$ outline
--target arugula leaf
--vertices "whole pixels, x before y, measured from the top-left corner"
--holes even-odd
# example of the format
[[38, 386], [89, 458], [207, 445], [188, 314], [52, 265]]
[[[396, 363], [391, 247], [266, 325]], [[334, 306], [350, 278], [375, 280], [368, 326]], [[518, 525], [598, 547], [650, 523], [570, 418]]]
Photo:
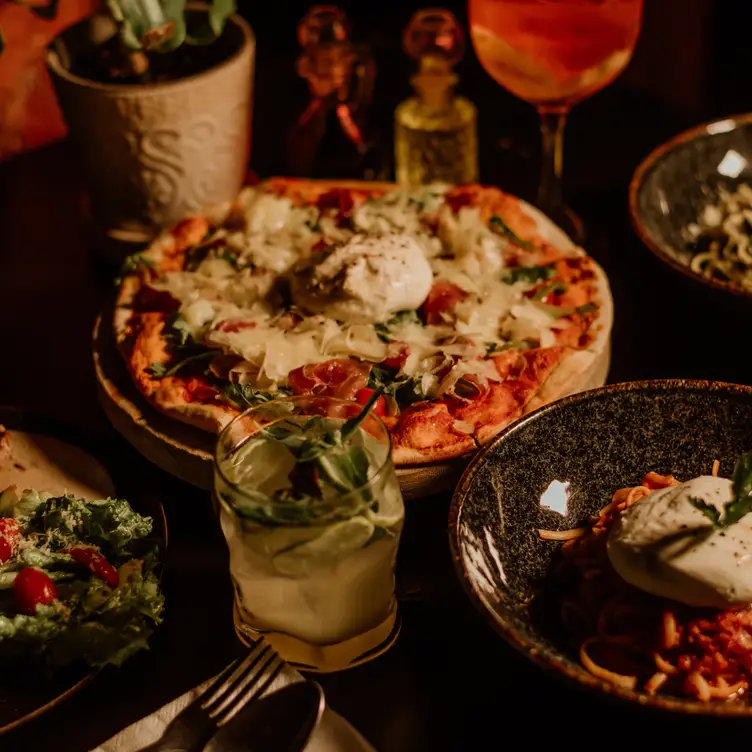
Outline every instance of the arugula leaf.
[[546, 265], [544, 266], [516, 267], [508, 270], [501, 280], [508, 284], [514, 284], [518, 282], [525, 282], [531, 284], [551, 279], [556, 273], [555, 265]]
[[120, 285], [127, 276], [137, 274], [146, 269], [154, 270], [157, 264], [143, 252], [139, 252], [127, 256], [123, 263], [120, 273], [115, 280], [115, 285]]
[[738, 521], [752, 510], [752, 451], [741, 455], [736, 462], [732, 476], [732, 485], [734, 497], [734, 501], [726, 505], [723, 522], [723, 526], [726, 527]]
[[724, 505], [723, 514], [714, 506], [709, 504], [698, 498], [689, 497], [689, 502], [709, 519], [715, 529], [726, 528], [736, 523], [752, 511], [752, 452], [747, 452], [739, 456], [736, 462], [732, 476], [732, 490], [733, 496], [732, 500]]
[[342, 493], [347, 493], [367, 485], [368, 479], [369, 459], [364, 449], [359, 446], [354, 446], [345, 454], [328, 453], [318, 457], [318, 467], [323, 471], [331, 485]]
[[689, 501], [692, 505], [706, 516], [710, 520], [714, 527], [718, 527], [721, 522], [721, 512], [714, 506], [707, 503], [701, 499], [694, 497], [690, 497]]
[[177, 312], [170, 323], [170, 336], [174, 337], [179, 347], [184, 347], [192, 341], [192, 335], [190, 327], [187, 321]]
[[515, 340], [504, 343], [487, 343], [486, 348], [486, 355], [489, 356], [501, 353], [513, 349], [517, 349], [521, 350], [533, 348], [539, 346], [539, 342], [531, 339], [526, 339], [524, 340]]
[[145, 369], [147, 373], [154, 377], [159, 379], [163, 378], [168, 375], [169, 368], [163, 364], [157, 362], [153, 362], [150, 366]]
[[593, 303], [589, 303], [574, 308], [570, 307], [550, 306], [543, 304], [547, 313], [553, 318], [556, 319], [574, 315], [575, 314], [583, 315], [599, 309], [598, 305]]
[[210, 350], [189, 356], [184, 358], [174, 365], [168, 368], [163, 364], [157, 363], [152, 363], [146, 370], [148, 373], [156, 378], [162, 378], [175, 375], [187, 365], [198, 362], [213, 359], [217, 354], [217, 350]]
[[231, 265], [235, 270], [240, 270], [239, 256], [236, 252], [224, 249], [219, 253], [217, 254], [217, 258], [221, 259], [225, 261]]
[[567, 284], [561, 280], [554, 280], [537, 290], [532, 297], [533, 300], [541, 300], [553, 293], [565, 292], [569, 289]]
[[196, 271], [203, 261], [207, 258], [212, 247], [211, 243], [195, 246], [186, 253], [186, 260], [184, 264], [184, 271]]
[[187, 271], [196, 271], [201, 264], [213, 253], [215, 258], [227, 261], [236, 270], [240, 270], [239, 256], [237, 252], [224, 248], [219, 247], [222, 243], [221, 239], [215, 235], [209, 237], [206, 241], [194, 247], [188, 252], [186, 261], [183, 268]]
[[535, 248], [534, 244], [519, 237], [504, 221], [499, 215], [493, 215], [490, 220], [489, 226], [491, 230], [506, 237], [512, 242], [519, 247], [529, 249]]
[[353, 434], [366, 417], [375, 403], [382, 394], [383, 390], [377, 387], [373, 392], [359, 413], [355, 416], [345, 421], [341, 430], [341, 442], [343, 442]]
[[397, 313], [390, 319], [386, 322], [376, 323], [374, 326], [378, 337], [384, 342], [391, 342], [394, 338], [391, 334], [390, 328], [395, 327], [402, 327], [412, 324], [422, 324], [416, 310], [405, 310]]
[[399, 406], [405, 406], [428, 399], [428, 395], [424, 391], [422, 385], [422, 379], [420, 378], [412, 378], [398, 384], [397, 388], [394, 392], [394, 396]]
[[396, 390], [401, 384], [405, 383], [405, 379], [397, 380], [397, 370], [381, 365], [374, 365], [369, 375], [368, 387], [374, 389], [381, 389], [385, 395], [393, 395]]
[[272, 393], [260, 390], [256, 390], [249, 384], [227, 383], [222, 387], [221, 392], [222, 396], [228, 401], [240, 407], [253, 407], [290, 394], [289, 388], [283, 386], [279, 387], [277, 393]]

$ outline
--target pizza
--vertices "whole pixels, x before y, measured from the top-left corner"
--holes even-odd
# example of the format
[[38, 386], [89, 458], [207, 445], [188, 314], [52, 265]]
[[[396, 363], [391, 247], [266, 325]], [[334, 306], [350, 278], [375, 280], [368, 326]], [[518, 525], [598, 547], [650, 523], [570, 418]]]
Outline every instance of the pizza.
[[162, 234], [143, 252], [128, 258], [123, 272], [113, 319], [118, 346], [138, 391], [160, 412], [214, 434], [246, 408], [283, 395], [320, 394], [366, 403], [377, 388], [383, 392], [372, 407], [390, 430], [396, 466], [435, 463], [469, 454], [531, 408], [578, 390], [585, 374], [608, 346], [612, 314], [607, 278], [595, 261], [561, 235], [552, 238], [551, 225], [530, 206], [496, 188], [478, 185], [405, 188], [385, 183], [344, 183], [278, 178], [244, 188], [235, 202], [198, 216], [190, 216]]

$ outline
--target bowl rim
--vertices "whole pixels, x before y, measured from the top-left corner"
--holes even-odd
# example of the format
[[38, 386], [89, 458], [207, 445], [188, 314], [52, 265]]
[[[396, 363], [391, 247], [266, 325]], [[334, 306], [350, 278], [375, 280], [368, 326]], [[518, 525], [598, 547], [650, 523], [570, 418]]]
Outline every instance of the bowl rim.
[[479, 451], [467, 466], [451, 498], [448, 519], [448, 532], [450, 553], [456, 574], [466, 595], [488, 624], [510, 645], [527, 656], [533, 663], [589, 690], [597, 690], [608, 698], [616, 698], [644, 707], [697, 716], [724, 717], [752, 717], [752, 704], [734, 703], [708, 703], [670, 696], [654, 695], [613, 685], [591, 674], [576, 663], [576, 659], [556, 650], [550, 650], [520, 633], [506, 620], [494, 613], [485, 603], [481, 594], [477, 591], [465, 569], [461, 550], [459, 521], [469, 488], [479, 468], [496, 446], [506, 441], [522, 428], [552, 412], [608, 394], [627, 392], [648, 392], [677, 390], [695, 392], [718, 392], [730, 395], [744, 395], [752, 399], [752, 387], [735, 383], [697, 379], [657, 379], [616, 383], [574, 394], [543, 406], [512, 423]]
[[[707, 121], [679, 133], [656, 147], [639, 163], [630, 180], [628, 195], [628, 207], [632, 227], [640, 239], [656, 257], [684, 275], [709, 287], [734, 294], [739, 297], [752, 299], [752, 292], [731, 283], [713, 279], [708, 279], [697, 273], [666, 250], [647, 228], [642, 221], [638, 206], [638, 196], [646, 178], [658, 162], [670, 151], [703, 135], [715, 135], [735, 130], [739, 125], [752, 123], [752, 113], [742, 113]], [[711, 132], [712, 127], [719, 127], [729, 125], [725, 130], [720, 130], [715, 133]]]

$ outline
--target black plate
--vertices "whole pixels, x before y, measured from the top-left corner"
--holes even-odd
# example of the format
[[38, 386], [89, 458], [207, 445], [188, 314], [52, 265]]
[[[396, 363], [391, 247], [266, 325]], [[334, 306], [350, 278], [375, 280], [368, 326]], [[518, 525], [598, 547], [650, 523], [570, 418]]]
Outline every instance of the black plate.
[[[9, 671], [3, 670], [0, 685], [0, 734], [7, 732], [47, 711], [81, 688], [95, 677], [97, 672], [85, 666], [69, 666], [49, 677], [38, 670], [30, 669]], [[79, 447], [97, 459], [108, 471], [118, 494], [128, 499], [138, 512], [152, 517], [154, 521], [153, 534], [162, 541], [161, 546], [163, 553], [167, 545], [167, 531], [165, 515], [161, 503], [142, 490], [137, 492], [131, 488], [126, 477], [118, 471], [118, 463], [114, 461], [114, 454], [106, 442], [95, 441], [74, 427], [66, 425], [52, 419], [14, 408], [0, 406], [0, 423], [8, 429], [49, 436]]]
[[[750, 387], [702, 381], [668, 380], [618, 384], [574, 395], [537, 410], [509, 427], [475, 458], [461, 480], [450, 507], [450, 542], [455, 566], [467, 594], [500, 635], [534, 662], [586, 687], [645, 706], [700, 715], [752, 717], [752, 703], [708, 703], [662, 695], [653, 696], [612, 685], [588, 673], [565, 643], [559, 618], [535, 608], [535, 599], [560, 551], [559, 543], [539, 540], [538, 528], [564, 530], [582, 525], [611, 499], [618, 488], [637, 485], [648, 471], [674, 475], [682, 481], [710, 472], [714, 458], [720, 460], [720, 476], [730, 477], [738, 454], [752, 449], [752, 391]], [[567, 484], [564, 515], [541, 506], [543, 493], [554, 483]]]

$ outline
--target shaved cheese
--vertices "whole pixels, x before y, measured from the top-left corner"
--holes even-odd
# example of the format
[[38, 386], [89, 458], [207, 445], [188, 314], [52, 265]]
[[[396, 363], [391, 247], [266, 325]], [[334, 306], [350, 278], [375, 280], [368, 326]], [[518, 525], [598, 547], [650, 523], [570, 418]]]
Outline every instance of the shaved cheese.
[[474, 424], [469, 422], [455, 419], [453, 425], [454, 428], [459, 431], [466, 434], [473, 434], [475, 429]]
[[556, 343], [555, 331], [567, 327], [568, 323], [554, 319], [536, 302], [528, 299], [524, 300], [510, 309], [511, 316], [505, 323], [503, 329], [503, 335], [511, 340], [535, 339], [539, 341], [542, 348], [551, 346]]
[[255, 195], [245, 210], [246, 227], [250, 233], [266, 233], [281, 230], [287, 222], [293, 209], [293, 203], [291, 199], [270, 194], [263, 191], [256, 191]]
[[258, 378], [267, 377], [272, 383], [285, 384], [290, 371], [307, 364], [325, 361], [330, 357], [320, 351], [320, 339], [315, 331], [297, 331], [285, 332], [270, 326], [258, 326], [234, 332], [214, 331], [208, 334], [206, 339], [209, 344], [220, 347], [224, 350], [238, 354], [250, 363], [258, 366], [259, 370], [255, 386], [260, 386]]
[[331, 337], [324, 345], [325, 351], [334, 355], [353, 355], [367, 361], [379, 362], [386, 358], [388, 350], [387, 344], [380, 340], [372, 325], [355, 325], [341, 328], [336, 336]]
[[[498, 350], [512, 341], [535, 340], [545, 347], [556, 343], [556, 331], [571, 323], [557, 319], [543, 305], [524, 296], [536, 283], [523, 280], [511, 285], [504, 281], [504, 253], [510, 241], [489, 228], [477, 207], [463, 206], [456, 214], [444, 203], [445, 185], [393, 190], [381, 197], [363, 202], [354, 210], [352, 221], [342, 226], [331, 212], [324, 216], [316, 206], [296, 206], [290, 199], [255, 188], [243, 189], [224, 226], [211, 236], [219, 245], [192, 271], [168, 272], [150, 284], [171, 294], [180, 304], [180, 312], [195, 340], [220, 349], [230, 357], [216, 364], [223, 377], [273, 392], [286, 382], [290, 370], [338, 357], [353, 357], [369, 363], [381, 363], [393, 352], [383, 339], [406, 343], [406, 355], [398, 376], [415, 378], [415, 388], [430, 398], [451, 392], [459, 379], [470, 375], [482, 385], [498, 378], [494, 364], [484, 359], [490, 347]], [[401, 303], [386, 306], [377, 317], [365, 308], [376, 293], [372, 282], [382, 258], [358, 246], [352, 254], [352, 266], [363, 263], [361, 255], [374, 265], [358, 277], [358, 288], [346, 288], [354, 310], [334, 318], [327, 298], [338, 300], [336, 292], [323, 292], [324, 306], [306, 306], [295, 298], [294, 282], [311, 261], [312, 249], [323, 241], [326, 246], [345, 247], [358, 232], [381, 237], [385, 248], [402, 235], [425, 270], [423, 288], [440, 279], [457, 286], [466, 294], [447, 315], [447, 324], [425, 325], [402, 313], [418, 305], [419, 295], [400, 298]], [[395, 279], [413, 293], [402, 269], [383, 286], [391, 291]], [[742, 229], [734, 219], [725, 229], [729, 235], [739, 235]], [[286, 315], [285, 295], [291, 294], [297, 305]]]
[[438, 377], [432, 373], [424, 373], [421, 377], [421, 391], [428, 397], [432, 397], [438, 384]]
[[183, 318], [186, 322], [193, 336], [211, 322], [212, 322], [216, 314], [214, 305], [208, 300], [200, 298], [180, 307], [180, 312]]
[[436, 390], [436, 396], [441, 396], [451, 391], [457, 382], [463, 377], [467, 375], [473, 375], [481, 386], [486, 386], [489, 381], [499, 381], [498, 373], [493, 362], [482, 360], [475, 360], [473, 361], [462, 361], [453, 366], [447, 374], [443, 377]]
[[448, 187], [438, 185], [409, 189], [392, 190], [383, 196], [364, 203], [354, 212], [353, 223], [356, 229], [370, 234], [397, 233], [414, 235], [424, 233], [423, 218], [434, 214], [439, 205], [440, 198], [446, 191]]
[[457, 318], [456, 331], [460, 334], [470, 337], [480, 338], [485, 342], [495, 342], [499, 340], [499, 334], [501, 325], [519, 299], [518, 294], [508, 286], [500, 282], [494, 285], [489, 285], [482, 295], [467, 298], [456, 305], [454, 311]]
[[232, 277], [236, 272], [235, 268], [226, 259], [209, 256], [197, 267], [196, 273], [201, 276], [209, 279], [219, 281]]
[[446, 205], [440, 213], [438, 230], [439, 236], [445, 246], [452, 249], [456, 268], [475, 278], [486, 276], [496, 277], [504, 266], [502, 250], [510, 244], [506, 239], [491, 231], [483, 221], [478, 207], [462, 207], [456, 215]]

